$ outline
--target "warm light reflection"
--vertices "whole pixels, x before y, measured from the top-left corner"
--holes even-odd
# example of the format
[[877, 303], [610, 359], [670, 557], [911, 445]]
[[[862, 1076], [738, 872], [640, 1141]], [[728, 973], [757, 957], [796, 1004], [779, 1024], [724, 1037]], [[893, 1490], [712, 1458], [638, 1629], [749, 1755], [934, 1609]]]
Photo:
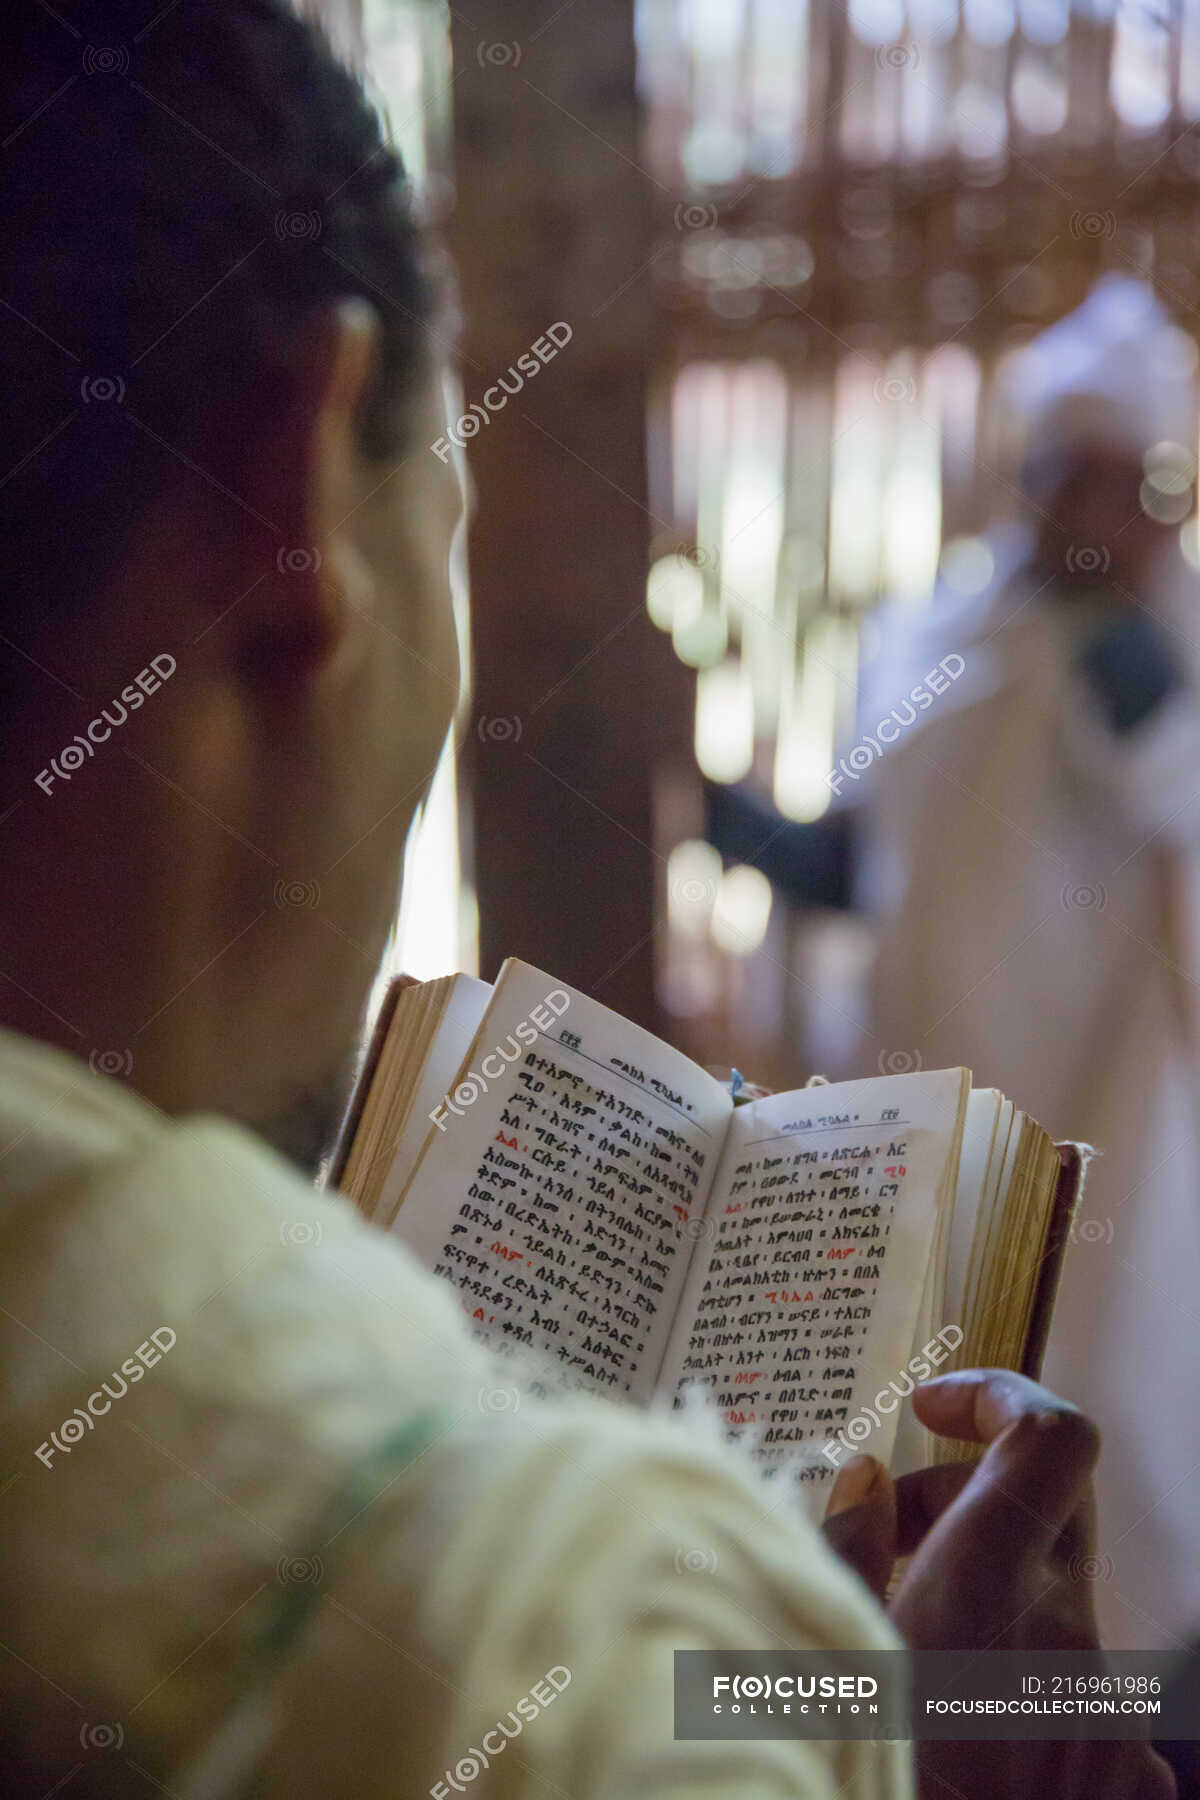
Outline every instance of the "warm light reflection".
[[[640, 87], [646, 107], [648, 159], [657, 176], [691, 194], [745, 180], [781, 180], [822, 157], [831, 120], [847, 156], [869, 163], [928, 160], [955, 148], [974, 165], [1028, 152], [1030, 138], [1046, 144], [1138, 137], [1200, 117], [1200, 0], [848, 0], [845, 8], [815, 6], [811, 0], [634, 0]], [[832, 38], [840, 39], [841, 91], [832, 103], [822, 89]], [[725, 295], [713, 309], [727, 316], [753, 313], [758, 296]], [[1096, 73], [1107, 84], [1109, 104], [1096, 104]]]
[[949, 589], [964, 596], [976, 596], [986, 589], [994, 574], [995, 560], [991, 548], [984, 538], [964, 536], [949, 540], [943, 548], [940, 565], [942, 578]]
[[694, 943], [704, 942], [708, 937], [722, 870], [721, 856], [712, 845], [702, 840], [690, 839], [677, 844], [669, 854], [667, 862], [667, 904], [669, 928], [673, 935]]
[[695, 729], [695, 752], [699, 769], [710, 779], [724, 783], [738, 782], [749, 773], [753, 760], [754, 738], [754, 711], [752, 683], [746, 665], [732, 659], [700, 671], [697, 678]]
[[761, 945], [766, 934], [772, 906], [772, 891], [770, 883], [760, 871], [745, 865], [736, 865], [721, 876], [712, 917], [712, 938], [719, 948], [734, 956], [748, 956]]
[[884, 428], [886, 407], [905, 403], [900, 391], [887, 386], [882, 363], [865, 357], [845, 358], [838, 370], [835, 403], [829, 560], [831, 587], [841, 598], [863, 606], [876, 597], [879, 588]]
[[460, 938], [460, 871], [456, 792], [456, 757], [453, 742], [447, 741], [423, 814], [413, 826], [406, 849], [402, 907], [399, 922], [387, 959], [388, 972], [405, 972], [425, 980], [464, 968]]
[[362, 0], [362, 28], [366, 57], [365, 84], [387, 119], [389, 134], [402, 155], [406, 178], [422, 212], [439, 212], [446, 204], [451, 186], [449, 9], [442, 0]]
[[817, 819], [827, 810], [832, 797], [828, 777], [832, 767], [839, 712], [839, 686], [853, 696], [852, 647], [840, 623], [826, 616], [814, 620], [806, 631], [799, 675], [790, 685], [786, 695], [776, 747], [773, 789], [774, 804], [785, 817], [804, 823]]
[[665, 631], [681, 630], [695, 623], [702, 610], [704, 594], [703, 578], [698, 568], [682, 554], [674, 553], [660, 558], [651, 568], [647, 582], [647, 609], [650, 619], [658, 629]]

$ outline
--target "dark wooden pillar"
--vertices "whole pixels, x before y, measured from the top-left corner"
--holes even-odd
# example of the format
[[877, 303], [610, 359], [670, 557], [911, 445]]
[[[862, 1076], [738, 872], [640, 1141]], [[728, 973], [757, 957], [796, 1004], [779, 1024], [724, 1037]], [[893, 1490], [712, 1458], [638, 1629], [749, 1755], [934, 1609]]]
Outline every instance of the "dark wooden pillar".
[[646, 620], [644, 586], [652, 523], [646, 512], [646, 373], [649, 349], [652, 182], [639, 166], [631, 0], [554, 9], [553, 0], [479, 0], [453, 24], [457, 196], [451, 230], [465, 318], [460, 364], [477, 509], [471, 542], [475, 690], [466, 763], [481, 921], [481, 970], [490, 979], [504, 954], [520, 954], [640, 1021], [653, 1025], [652, 934], [655, 875], [650, 811], [656, 689], [679, 676], [669, 646]]

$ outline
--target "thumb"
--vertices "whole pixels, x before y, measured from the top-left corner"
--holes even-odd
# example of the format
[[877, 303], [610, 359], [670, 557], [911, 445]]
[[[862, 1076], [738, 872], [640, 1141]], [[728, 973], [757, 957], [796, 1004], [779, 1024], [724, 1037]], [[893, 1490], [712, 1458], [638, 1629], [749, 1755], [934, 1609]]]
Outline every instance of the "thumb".
[[1019, 1560], [1048, 1553], [1087, 1495], [1099, 1448], [1099, 1434], [1089, 1419], [1042, 1387], [1006, 1372], [971, 1373], [946, 1377], [917, 1391], [913, 1405], [924, 1424], [947, 1435], [987, 1444], [987, 1449], [964, 1488], [934, 1529], [934, 1536], [948, 1540], [969, 1556], [987, 1553], [990, 1559], [1015, 1557]]
[[[1098, 1432], [1081, 1413], [1064, 1408], [1025, 1416], [1004, 1431], [987, 1450], [975, 1474], [981, 1490], [976, 1503], [979, 1528], [988, 1530], [990, 1521], [1000, 1533], [1019, 1535], [1026, 1550], [1048, 1553], [1088, 1496], [1098, 1452]], [[976, 1483], [968, 1483], [963, 1499]]]
[[896, 1555], [897, 1513], [895, 1489], [888, 1471], [873, 1458], [862, 1454], [851, 1460], [839, 1473], [832, 1489], [822, 1529], [827, 1541], [844, 1562], [848, 1563], [881, 1601], [886, 1593]]

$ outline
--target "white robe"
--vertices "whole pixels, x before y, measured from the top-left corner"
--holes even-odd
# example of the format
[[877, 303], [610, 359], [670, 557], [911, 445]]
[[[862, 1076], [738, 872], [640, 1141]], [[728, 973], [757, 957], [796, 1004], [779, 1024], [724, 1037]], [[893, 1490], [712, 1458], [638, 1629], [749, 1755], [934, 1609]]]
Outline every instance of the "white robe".
[[862, 900], [881, 919], [868, 1044], [859, 1068], [968, 1065], [978, 1085], [997, 1085], [1057, 1137], [1081, 1139], [1099, 1148], [1075, 1224], [1044, 1372], [1047, 1382], [1093, 1415], [1102, 1427], [1099, 1564], [1089, 1568], [1105, 1640], [1113, 1647], [1161, 1647], [1200, 1629], [1200, 1087], [1197, 1053], [1197, 870], [1200, 847], [1200, 584], [1180, 558], [1165, 567], [1153, 603], [1192, 684], [1123, 738], [1110, 733], [1076, 671], [1071, 609], [1027, 572], [1021, 533], [996, 540], [997, 571], [989, 592], [969, 603], [935, 604], [923, 627], [885, 634], [860, 717], [865, 730], [888, 716], [941, 658], [958, 653], [964, 670], [872, 763], [857, 791], [866, 799]]
[[717, 1416], [654, 1418], [588, 1395], [535, 1397], [524, 1369], [476, 1344], [455, 1293], [336, 1195], [317, 1193], [248, 1132], [218, 1119], [167, 1120], [125, 1088], [59, 1051], [0, 1030], [0, 1600], [2, 1792], [168, 1796], [181, 1800], [372, 1800], [469, 1794], [470, 1800], [724, 1800], [912, 1800], [911, 1752], [899, 1741], [673, 1739], [674, 1652], [762, 1644], [821, 1650], [900, 1647], [881, 1609], [806, 1519], [792, 1490], [764, 1483], [745, 1454], [719, 1441]]

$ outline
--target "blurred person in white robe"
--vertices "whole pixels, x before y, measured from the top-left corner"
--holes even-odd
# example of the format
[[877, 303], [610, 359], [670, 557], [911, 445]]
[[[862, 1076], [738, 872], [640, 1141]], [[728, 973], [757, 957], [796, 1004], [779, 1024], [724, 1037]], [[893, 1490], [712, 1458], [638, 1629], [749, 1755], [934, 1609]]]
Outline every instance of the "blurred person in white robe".
[[842, 801], [864, 800], [858, 899], [879, 924], [868, 1039], [859, 1052], [860, 1071], [965, 1064], [1032, 1113], [1057, 1137], [1081, 1139], [1097, 1147], [1070, 1239], [1045, 1377], [1096, 1417], [1104, 1434], [1098, 1557], [1085, 1561], [1107, 1643], [1118, 1648], [1170, 1646], [1200, 1621], [1200, 1084], [1198, 1056], [1197, 856], [1200, 851], [1200, 580], [1181, 554], [1179, 532], [1147, 516], [1142, 483], [1169, 441], [1194, 446], [1190, 347], [1144, 284], [1112, 275], [1017, 358], [1009, 396], [1025, 423], [1024, 517], [987, 538], [995, 568], [985, 590], [967, 599], [941, 584], [928, 611], [891, 614], [865, 679], [860, 741], [830, 777]]

